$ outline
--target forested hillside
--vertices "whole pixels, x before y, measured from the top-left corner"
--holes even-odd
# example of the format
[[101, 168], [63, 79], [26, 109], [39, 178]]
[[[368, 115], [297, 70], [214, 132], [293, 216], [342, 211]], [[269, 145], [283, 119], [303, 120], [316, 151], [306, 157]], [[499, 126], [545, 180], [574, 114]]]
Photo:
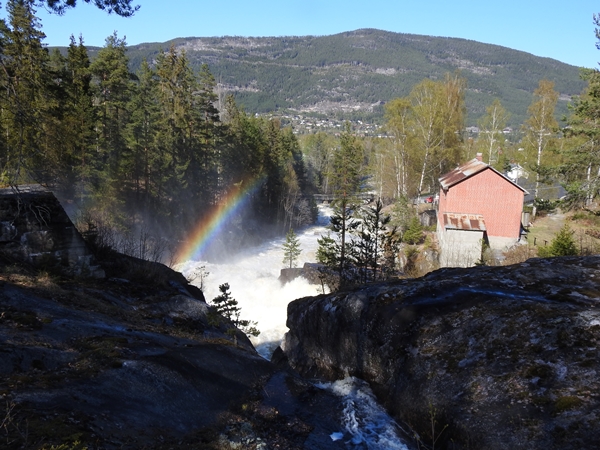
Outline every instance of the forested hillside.
[[168, 246], [179, 246], [199, 223], [215, 214], [227, 199], [244, 198], [248, 208], [229, 215], [224, 231], [229, 247], [272, 232], [279, 232], [312, 220], [310, 205], [305, 195], [308, 189], [299, 143], [291, 129], [281, 127], [279, 122], [245, 114], [230, 96], [221, 109], [217, 109], [216, 81], [205, 64], [194, 72], [187, 57], [173, 48], [157, 54], [150, 65], [143, 63], [135, 73], [131, 73], [124, 40], [113, 34], [91, 60], [83, 42], [72, 39], [66, 53], [50, 52], [43, 45], [43, 35], [31, 1], [10, 0], [7, 4], [8, 21], [0, 30], [2, 69], [0, 73], [0, 184], [18, 189], [20, 184], [41, 183], [53, 190], [78, 216], [74, 218], [82, 231], [100, 248], [112, 247], [134, 256], [151, 259], [168, 258]]
[[370, 29], [365, 29], [328, 36], [246, 38], [242, 37], [180, 38], [164, 43], [143, 44], [127, 47], [131, 70], [135, 72], [145, 58], [152, 63], [161, 50], [167, 50], [171, 45], [185, 51], [191, 67], [196, 71], [206, 63], [220, 87], [221, 94], [234, 93], [236, 101], [249, 112], [263, 113], [283, 110], [306, 113], [319, 113], [341, 118], [380, 119], [383, 115], [382, 104], [394, 98], [408, 95], [412, 87], [425, 78], [441, 81], [446, 73], [458, 71], [467, 81], [466, 101], [468, 125], [474, 125], [494, 98], [499, 98], [511, 115], [508, 125], [518, 127], [524, 120], [534, 91], [541, 79], [551, 80], [561, 96], [557, 109], [558, 119], [567, 113], [566, 104], [570, 96], [580, 94], [585, 85], [579, 76], [579, 69], [558, 61], [499, 46], [461, 39], [402, 34]]

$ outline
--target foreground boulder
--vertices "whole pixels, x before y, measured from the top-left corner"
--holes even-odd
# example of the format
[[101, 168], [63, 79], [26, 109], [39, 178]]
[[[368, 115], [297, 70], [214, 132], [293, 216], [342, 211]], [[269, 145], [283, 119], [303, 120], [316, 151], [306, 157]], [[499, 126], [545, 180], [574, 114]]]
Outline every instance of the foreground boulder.
[[339, 430], [342, 405], [333, 395], [278, 369], [270, 362], [259, 356], [245, 335], [226, 320], [211, 315], [200, 291], [181, 282], [182, 276], [166, 267], [144, 266], [145, 279], [131, 278], [141, 273], [131, 269], [139, 262], [123, 256], [116, 257], [109, 272], [119, 269], [121, 277], [102, 280], [52, 277], [25, 266], [5, 264], [0, 252], [0, 447], [10, 449], [32, 448], [147, 449], [222, 449], [237, 448], [336, 449], [344, 446], [331, 440], [330, 433]]
[[303, 376], [337, 379], [352, 375], [366, 380], [391, 414], [408, 428], [423, 445], [437, 448], [467, 449], [569, 449], [596, 448], [600, 439], [600, 286], [600, 257], [535, 259], [518, 265], [506, 267], [438, 270], [420, 279], [370, 285], [351, 291], [296, 300], [288, 306], [288, 331], [282, 347], [289, 364]]

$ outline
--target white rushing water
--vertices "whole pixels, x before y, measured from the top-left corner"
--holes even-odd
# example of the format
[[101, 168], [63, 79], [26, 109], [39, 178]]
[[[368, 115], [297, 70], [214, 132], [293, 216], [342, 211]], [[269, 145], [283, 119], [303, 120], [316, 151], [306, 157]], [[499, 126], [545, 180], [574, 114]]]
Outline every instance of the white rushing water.
[[[229, 283], [232, 297], [236, 299], [241, 310], [241, 319], [256, 321], [260, 335], [251, 339], [257, 350], [265, 359], [270, 359], [273, 351], [280, 343], [286, 331], [287, 306], [289, 302], [298, 298], [319, 294], [319, 286], [311, 285], [304, 279], [299, 278], [282, 286], [278, 278], [283, 267], [283, 245], [286, 238], [280, 238], [240, 252], [233, 262], [225, 263], [213, 263], [205, 261], [188, 261], [177, 268], [189, 279], [202, 272], [209, 272], [203, 281], [203, 292], [208, 302], [219, 295], [219, 285]], [[341, 419], [340, 430], [332, 430], [331, 441], [343, 440], [348, 449], [403, 450], [407, 448], [396, 435], [397, 425], [377, 403], [367, 384], [354, 378], [349, 378], [338, 382], [319, 385], [342, 398], [344, 406], [344, 415]], [[316, 262], [317, 238], [326, 233], [331, 209], [321, 205], [319, 209], [319, 219], [316, 225], [297, 231], [297, 235], [302, 251], [298, 260], [298, 267], [302, 267], [305, 262]], [[200, 281], [197, 278], [194, 284], [199, 285]]]
[[[283, 263], [283, 245], [286, 239], [282, 237], [245, 250], [239, 253], [234, 261], [225, 263], [213, 263], [205, 261], [189, 261], [177, 268], [189, 279], [193, 279], [195, 274], [201, 273], [203, 267], [208, 274], [203, 281], [203, 292], [208, 302], [220, 294], [219, 289], [220, 284], [228, 283], [232, 297], [236, 299], [241, 310], [241, 319], [256, 321], [261, 335], [250, 338], [260, 355], [269, 360], [273, 351], [280, 343], [286, 331], [287, 306], [289, 302], [298, 298], [319, 294], [319, 287], [308, 283], [304, 278], [298, 278], [282, 286], [279, 280], [280, 270], [285, 267]], [[326, 234], [330, 211], [328, 207], [320, 206], [319, 224], [296, 231], [302, 253], [299, 255], [297, 267], [302, 267], [305, 262], [316, 262], [317, 240], [322, 234]], [[198, 279], [192, 283], [199, 285]]]
[[347, 447], [353, 449], [392, 450], [408, 450], [407, 446], [399, 439], [398, 434], [400, 428], [379, 404], [366, 382], [353, 377], [349, 377], [332, 383], [322, 383], [317, 386], [328, 389], [343, 400], [344, 407], [342, 421], [343, 430], [331, 434], [332, 440], [344, 440]]

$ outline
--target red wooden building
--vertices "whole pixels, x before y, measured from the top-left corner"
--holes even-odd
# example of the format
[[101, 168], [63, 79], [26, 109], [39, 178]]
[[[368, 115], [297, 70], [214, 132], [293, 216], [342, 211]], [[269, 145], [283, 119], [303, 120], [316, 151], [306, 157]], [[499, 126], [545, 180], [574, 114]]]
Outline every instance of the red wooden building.
[[440, 187], [437, 232], [440, 249], [440, 263], [442, 267], [451, 266], [471, 266], [481, 258], [482, 243], [486, 242], [491, 249], [504, 250], [519, 242], [522, 228], [521, 221], [525, 190], [481, 160], [481, 153], [476, 158], [456, 168], [439, 179]]

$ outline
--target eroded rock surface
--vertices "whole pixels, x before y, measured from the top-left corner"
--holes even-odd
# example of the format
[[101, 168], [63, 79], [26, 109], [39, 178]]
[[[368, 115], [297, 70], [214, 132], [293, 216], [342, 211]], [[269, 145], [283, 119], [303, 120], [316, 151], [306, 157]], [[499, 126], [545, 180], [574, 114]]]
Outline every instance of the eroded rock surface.
[[[265, 448], [314, 449], [345, 448], [341, 443], [333, 443], [328, 434], [338, 430], [342, 406], [334, 396], [280, 370], [257, 354], [247, 337], [224, 319], [218, 323], [207, 316], [208, 308], [199, 290], [186, 285], [182, 275], [162, 266], [148, 263], [138, 270], [132, 270], [140, 261], [115, 255], [108, 273], [121, 275], [106, 280], [55, 278], [15, 264], [4, 265], [0, 254], [0, 436], [0, 447], [9, 449], [42, 448], [64, 444], [67, 449], [75, 449], [78, 442], [90, 449], [192, 449]], [[147, 278], [135, 279], [130, 276], [141, 273]]]
[[597, 448], [600, 436], [600, 257], [535, 259], [514, 266], [439, 270], [420, 279], [370, 285], [351, 291], [296, 300], [288, 306], [288, 332], [282, 346], [290, 365], [303, 376], [336, 379], [351, 375], [366, 380], [390, 413], [420, 437], [422, 444], [437, 448], [518, 449], [568, 449]]

